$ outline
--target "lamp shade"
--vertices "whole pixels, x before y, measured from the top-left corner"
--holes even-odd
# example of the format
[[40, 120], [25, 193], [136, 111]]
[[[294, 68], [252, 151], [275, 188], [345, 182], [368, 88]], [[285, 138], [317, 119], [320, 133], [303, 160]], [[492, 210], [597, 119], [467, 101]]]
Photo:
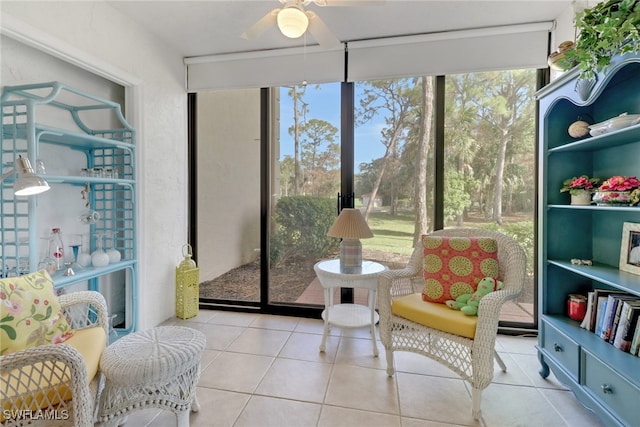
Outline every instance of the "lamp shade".
[[308, 27], [309, 23], [309, 19], [305, 13], [295, 5], [292, 5], [281, 9], [277, 16], [277, 24], [282, 34], [289, 38], [298, 38], [304, 34]]
[[50, 189], [48, 183], [43, 179], [35, 174], [28, 159], [20, 156], [16, 159], [15, 168], [3, 175], [1, 181], [13, 174], [17, 174], [17, 178], [13, 184], [14, 194], [18, 196], [27, 196], [41, 193]]
[[354, 208], [345, 208], [340, 213], [338, 217], [327, 233], [327, 236], [332, 237], [350, 239], [373, 238], [373, 234], [364, 218], [359, 210]]

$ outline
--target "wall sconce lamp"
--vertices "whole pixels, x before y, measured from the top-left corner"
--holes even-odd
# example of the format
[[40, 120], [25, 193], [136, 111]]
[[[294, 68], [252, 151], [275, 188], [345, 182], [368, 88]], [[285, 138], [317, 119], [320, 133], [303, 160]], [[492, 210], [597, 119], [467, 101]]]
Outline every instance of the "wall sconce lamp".
[[14, 194], [18, 196], [28, 196], [41, 193], [50, 189], [48, 183], [42, 178], [36, 175], [28, 159], [21, 156], [18, 156], [15, 163], [15, 168], [3, 174], [0, 179], [0, 183], [13, 174], [17, 174], [17, 178], [13, 184]]
[[359, 239], [364, 238], [372, 238], [374, 236], [359, 209], [351, 208], [345, 208], [340, 213], [338, 217], [327, 233], [327, 236], [331, 237], [342, 238], [340, 246], [340, 267], [341, 273], [360, 273], [362, 266], [362, 246]]

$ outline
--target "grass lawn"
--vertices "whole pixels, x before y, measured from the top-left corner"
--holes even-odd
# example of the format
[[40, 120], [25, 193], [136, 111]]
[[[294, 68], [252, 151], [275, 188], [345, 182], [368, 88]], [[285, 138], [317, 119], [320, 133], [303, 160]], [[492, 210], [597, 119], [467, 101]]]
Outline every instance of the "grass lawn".
[[392, 216], [385, 212], [371, 212], [368, 223], [374, 235], [372, 239], [361, 239], [364, 248], [406, 255], [410, 255], [413, 250], [412, 244], [413, 240], [414, 224], [415, 218], [413, 213], [400, 213], [396, 216]]

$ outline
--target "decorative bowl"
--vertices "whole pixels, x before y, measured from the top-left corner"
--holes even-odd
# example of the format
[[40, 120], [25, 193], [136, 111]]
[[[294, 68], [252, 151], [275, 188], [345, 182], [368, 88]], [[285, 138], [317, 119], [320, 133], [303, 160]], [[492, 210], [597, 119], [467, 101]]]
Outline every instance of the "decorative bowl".
[[630, 126], [640, 123], [640, 114], [631, 114], [623, 113], [623, 114], [605, 121], [589, 126], [591, 136], [596, 136], [621, 129]]

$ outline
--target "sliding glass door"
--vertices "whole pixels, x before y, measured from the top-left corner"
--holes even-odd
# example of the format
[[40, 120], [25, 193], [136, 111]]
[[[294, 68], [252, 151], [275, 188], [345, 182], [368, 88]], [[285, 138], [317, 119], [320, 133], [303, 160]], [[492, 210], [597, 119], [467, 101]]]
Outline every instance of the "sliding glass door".
[[[318, 315], [325, 299], [312, 267], [320, 259], [337, 257], [339, 241], [325, 235], [338, 213], [338, 195], [346, 196], [347, 205], [361, 209], [375, 236], [362, 241], [364, 258], [380, 261], [390, 268], [403, 268], [419, 236], [441, 227], [479, 227], [497, 230], [516, 238], [527, 251], [529, 265], [526, 290], [521, 299], [505, 308], [501, 320], [519, 327], [535, 325], [534, 235], [535, 165], [535, 108], [536, 70], [513, 70], [445, 76], [421, 76], [397, 79], [205, 93], [197, 95], [197, 139], [193, 150], [196, 188], [195, 193], [197, 259], [201, 269], [201, 301], [237, 307], [244, 306], [265, 311], [309, 315]], [[348, 303], [352, 295], [342, 293]]]

